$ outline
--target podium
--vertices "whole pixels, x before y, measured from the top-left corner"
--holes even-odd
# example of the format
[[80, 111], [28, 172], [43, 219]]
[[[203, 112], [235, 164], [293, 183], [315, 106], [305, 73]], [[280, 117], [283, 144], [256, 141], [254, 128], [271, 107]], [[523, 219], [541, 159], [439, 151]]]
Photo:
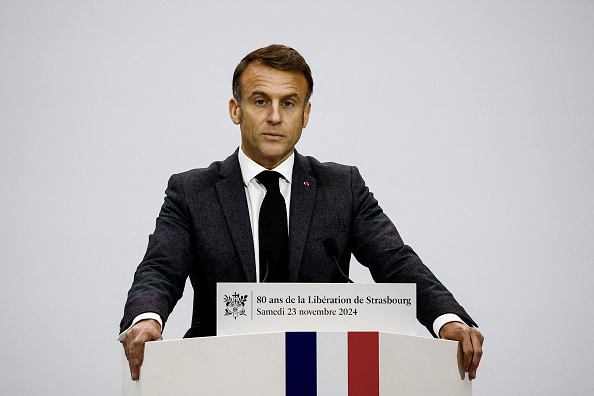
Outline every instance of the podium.
[[275, 332], [266, 333], [160, 341], [147, 343], [139, 381], [131, 381], [126, 357], [122, 354], [123, 396], [201, 395], [230, 396], [338, 396], [445, 395], [468, 396], [472, 394], [471, 383], [460, 368], [461, 353], [457, 342], [383, 332]]

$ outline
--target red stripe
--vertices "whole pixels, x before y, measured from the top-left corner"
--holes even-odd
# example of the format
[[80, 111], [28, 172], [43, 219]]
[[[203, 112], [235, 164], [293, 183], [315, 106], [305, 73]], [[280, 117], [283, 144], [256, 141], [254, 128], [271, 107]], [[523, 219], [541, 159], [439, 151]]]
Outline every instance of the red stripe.
[[348, 332], [348, 396], [379, 396], [379, 339], [378, 332]]

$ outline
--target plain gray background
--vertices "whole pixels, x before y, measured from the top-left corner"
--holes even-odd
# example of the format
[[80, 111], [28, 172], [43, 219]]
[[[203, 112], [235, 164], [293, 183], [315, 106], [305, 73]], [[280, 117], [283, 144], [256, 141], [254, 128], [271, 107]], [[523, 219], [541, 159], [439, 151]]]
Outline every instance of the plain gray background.
[[[239, 130], [229, 119], [230, 80], [235, 65], [249, 51], [275, 42], [298, 48], [313, 69], [315, 84], [310, 122], [297, 149], [321, 160], [358, 165], [370, 188], [409, 243], [477, 321], [486, 338], [484, 358], [474, 385], [474, 395], [581, 395], [594, 393], [592, 333], [594, 208], [594, 3], [587, 1], [298, 1], [18, 1], [0, 0], [0, 162], [1, 166], [0, 247], [0, 393], [4, 395], [119, 395], [121, 347], [116, 338], [127, 290], [154, 226], [169, 175], [225, 158], [239, 145]], [[187, 295], [173, 313], [164, 337], [180, 338], [191, 322]], [[370, 279], [355, 262], [351, 271], [358, 282]]]

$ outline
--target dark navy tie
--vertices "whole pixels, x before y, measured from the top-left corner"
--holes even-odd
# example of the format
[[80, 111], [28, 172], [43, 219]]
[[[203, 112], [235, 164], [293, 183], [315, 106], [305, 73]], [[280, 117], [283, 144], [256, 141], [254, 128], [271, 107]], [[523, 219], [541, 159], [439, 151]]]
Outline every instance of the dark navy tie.
[[278, 172], [272, 171], [264, 171], [256, 176], [257, 180], [264, 185], [266, 189], [266, 193], [261, 206], [259, 216], [259, 232], [260, 278], [260, 282], [288, 282], [289, 278], [288, 271], [288, 238], [287, 215], [285, 201], [279, 189], [279, 177], [283, 177]]

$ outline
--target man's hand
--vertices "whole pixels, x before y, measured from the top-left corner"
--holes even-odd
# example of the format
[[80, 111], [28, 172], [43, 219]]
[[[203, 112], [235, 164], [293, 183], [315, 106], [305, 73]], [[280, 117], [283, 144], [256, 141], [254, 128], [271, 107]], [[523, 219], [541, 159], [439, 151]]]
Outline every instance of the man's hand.
[[149, 341], [155, 341], [162, 340], [161, 332], [161, 328], [158, 322], [152, 319], [148, 319], [140, 321], [130, 328], [124, 335], [121, 341], [129, 364], [131, 374], [131, 378], [135, 381], [139, 379], [139, 371], [143, 361], [145, 343]]
[[484, 338], [478, 330], [460, 322], [449, 322], [442, 326], [440, 330], [440, 338], [445, 339], [459, 341], [463, 354], [463, 367], [464, 371], [469, 373], [470, 380], [476, 379], [476, 372], [480, 362], [483, 353], [482, 346]]

